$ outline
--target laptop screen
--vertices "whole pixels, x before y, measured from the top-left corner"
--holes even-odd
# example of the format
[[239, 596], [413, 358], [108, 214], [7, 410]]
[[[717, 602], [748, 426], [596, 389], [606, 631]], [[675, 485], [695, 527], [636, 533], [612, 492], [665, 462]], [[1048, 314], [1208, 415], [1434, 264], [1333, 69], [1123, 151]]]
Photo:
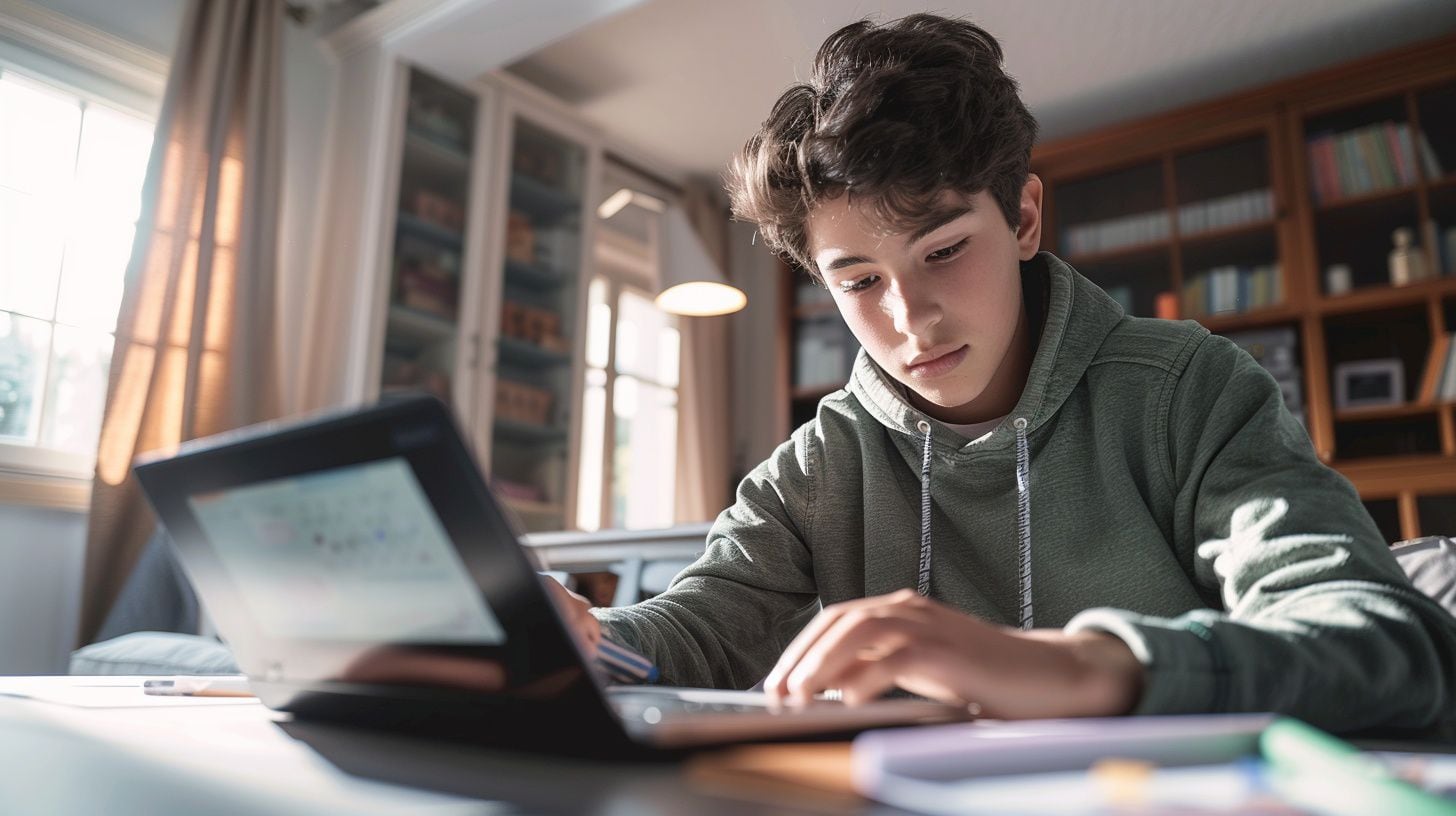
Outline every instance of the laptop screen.
[[502, 626], [473, 582], [405, 458], [395, 457], [187, 497], [189, 505], [255, 622], [270, 636], [322, 640], [409, 643], [465, 643], [500, 645], [506, 637]]
[[244, 672], [257, 680], [303, 692], [349, 684], [402, 685], [480, 692], [536, 701], [595, 691], [584, 658], [553, 608], [544, 587], [443, 404], [434, 399], [414, 398], [334, 414], [260, 426], [189, 443], [174, 455], [138, 463], [134, 472], [173, 540], [188, 577]]

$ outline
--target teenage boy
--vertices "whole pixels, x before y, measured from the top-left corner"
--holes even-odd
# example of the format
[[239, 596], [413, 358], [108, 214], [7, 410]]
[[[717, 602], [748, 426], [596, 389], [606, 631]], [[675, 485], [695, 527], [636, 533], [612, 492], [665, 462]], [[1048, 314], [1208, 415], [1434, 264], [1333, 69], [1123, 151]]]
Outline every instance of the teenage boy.
[[994, 718], [1273, 710], [1340, 731], [1375, 726], [1428, 727], [1450, 714], [1456, 626], [1443, 609], [1411, 588], [1348, 481], [1319, 461], [1271, 377], [1240, 349], [1196, 324], [1134, 318], [1059, 258], [1039, 250], [1043, 187], [1027, 168], [1037, 126], [1004, 70], [997, 40], [970, 22], [917, 14], [885, 25], [852, 23], [821, 45], [810, 82], [789, 88], [733, 164], [727, 180], [736, 217], [755, 222], [768, 245], [824, 283], [862, 348], [846, 388], [822, 399], [815, 416], [748, 476], [709, 534], [706, 553], [657, 598], [630, 607], [588, 610], [578, 597], [568, 610], [590, 640], [605, 630], [654, 659], [668, 684], [746, 689], [763, 680], [770, 695], [795, 702], [835, 688], [852, 704], [896, 689], [971, 706]]

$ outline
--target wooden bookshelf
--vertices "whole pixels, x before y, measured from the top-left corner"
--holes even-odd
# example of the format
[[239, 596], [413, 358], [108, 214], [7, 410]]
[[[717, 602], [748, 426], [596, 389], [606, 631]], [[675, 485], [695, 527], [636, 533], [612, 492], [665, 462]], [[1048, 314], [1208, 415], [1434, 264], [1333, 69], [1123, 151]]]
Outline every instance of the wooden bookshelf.
[[[1296, 340], [1300, 407], [1318, 455], [1352, 480], [1383, 530], [1395, 537], [1447, 532], [1456, 510], [1456, 412], [1450, 397], [1416, 401], [1436, 339], [1456, 330], [1456, 260], [1443, 236], [1456, 226], [1456, 37], [1449, 36], [1214, 101], [1037, 147], [1032, 168], [1046, 184], [1045, 245], [1111, 292], [1121, 286], [1145, 289], [1119, 299], [1144, 307], [1160, 292], [1178, 292], [1183, 312], [1220, 334], [1287, 328]], [[1189, 314], [1185, 289], [1203, 269], [1277, 264], [1281, 278], [1277, 299], [1237, 313]], [[1407, 390], [1389, 406], [1342, 409], [1333, 404], [1339, 364], [1369, 359], [1399, 360]], [[1161, 212], [1170, 225], [1166, 239], [1091, 252], [1067, 252], [1064, 244], [1077, 226], [1103, 229], [1119, 216], [1135, 212]], [[1244, 211], [1243, 222], [1189, 232], [1184, 211], [1191, 202], [1224, 198], [1244, 190], [1247, 202], [1267, 187], [1271, 208], [1266, 218]], [[1410, 227], [1429, 278], [1394, 286], [1387, 261], [1395, 228]], [[1349, 291], [1331, 291], [1329, 266], [1349, 266]], [[1122, 267], [1135, 258], [1142, 267], [1131, 273]], [[1141, 173], [1139, 190], [1127, 187]]]

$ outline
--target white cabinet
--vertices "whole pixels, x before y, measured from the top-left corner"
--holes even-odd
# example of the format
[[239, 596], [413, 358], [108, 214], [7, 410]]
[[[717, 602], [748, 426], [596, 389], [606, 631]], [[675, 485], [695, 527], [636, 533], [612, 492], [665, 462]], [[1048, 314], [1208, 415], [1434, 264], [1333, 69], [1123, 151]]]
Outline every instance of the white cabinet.
[[382, 198], [390, 231], [372, 275], [365, 400], [402, 390], [433, 392], [451, 404], [481, 464], [526, 531], [565, 530], [575, 522], [575, 480], [589, 255], [602, 148], [600, 136], [547, 96], [506, 76], [490, 76], [470, 88], [453, 85], [401, 62], [396, 64], [387, 166], [392, 176]]

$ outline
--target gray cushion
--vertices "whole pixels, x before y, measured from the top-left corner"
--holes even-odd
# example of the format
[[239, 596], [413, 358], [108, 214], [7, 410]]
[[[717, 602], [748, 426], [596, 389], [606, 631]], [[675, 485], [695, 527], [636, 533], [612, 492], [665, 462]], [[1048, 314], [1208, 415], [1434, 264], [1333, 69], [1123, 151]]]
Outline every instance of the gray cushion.
[[69, 672], [73, 675], [183, 675], [236, 674], [240, 671], [229, 649], [222, 643], [211, 637], [163, 632], [136, 632], [86, 646], [72, 654]]
[[1452, 613], [1456, 615], [1456, 543], [1448, 536], [1430, 536], [1396, 543], [1392, 546], [1392, 550], [1401, 566], [1417, 588], [1435, 600]]

